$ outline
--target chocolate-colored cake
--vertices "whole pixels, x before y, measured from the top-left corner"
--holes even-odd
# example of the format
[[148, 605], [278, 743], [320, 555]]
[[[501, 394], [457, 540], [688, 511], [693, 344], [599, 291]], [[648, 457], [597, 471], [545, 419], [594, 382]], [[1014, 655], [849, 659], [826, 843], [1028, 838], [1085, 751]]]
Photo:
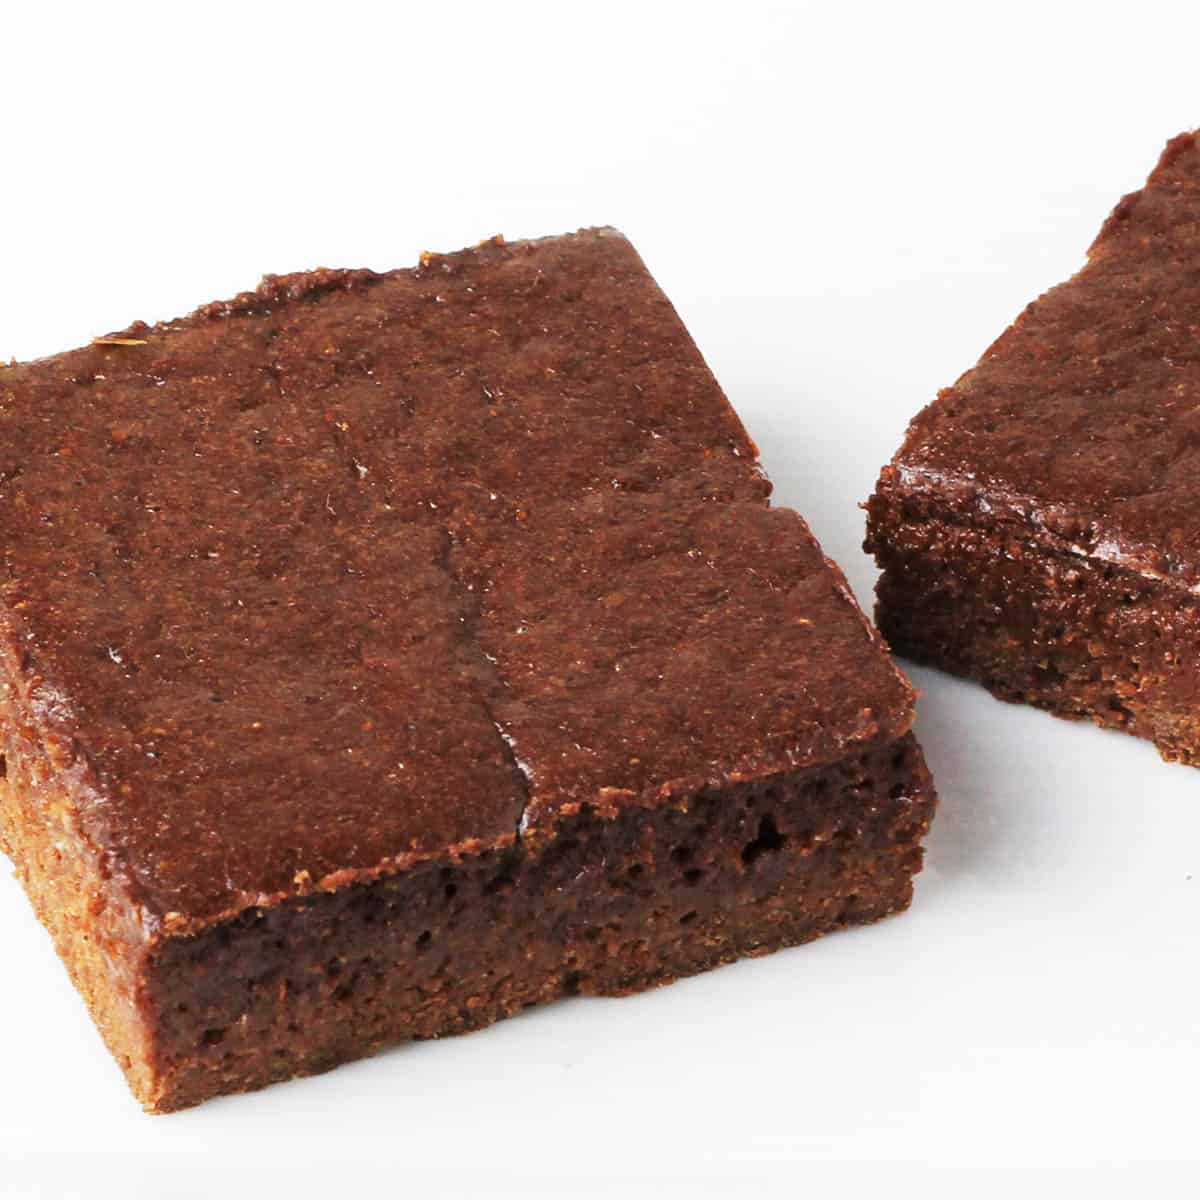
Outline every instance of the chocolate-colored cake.
[[1144, 189], [1119, 202], [1077, 275], [1031, 304], [973, 368], [916, 418], [869, 504], [868, 544], [884, 571], [878, 587], [879, 624], [898, 653], [984, 682], [995, 694], [1150, 738], [1166, 758], [1200, 765], [1200, 360], [1200, 144], [1193, 133], [1171, 141]]
[[78, 351], [0, 371], [0, 612], [4, 689], [0, 833], [32, 900], [140, 1101], [159, 1112], [331, 1066], [406, 1039], [471, 1030], [536, 1003], [576, 992], [623, 993], [881, 916], [906, 906], [935, 798], [911, 729], [913, 694], [798, 515], [770, 508], [755, 449], [671, 308], [628, 243], [611, 229], [537, 242], [492, 242], [399, 272], [329, 271], [265, 280], [258, 290], [171, 323], [133, 327]]

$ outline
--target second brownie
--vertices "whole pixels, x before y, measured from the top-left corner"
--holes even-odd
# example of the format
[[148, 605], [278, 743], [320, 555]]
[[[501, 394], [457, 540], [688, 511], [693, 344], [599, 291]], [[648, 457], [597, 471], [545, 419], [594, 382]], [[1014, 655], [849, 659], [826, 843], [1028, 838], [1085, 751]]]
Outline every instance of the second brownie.
[[1144, 189], [1118, 203], [1077, 275], [1031, 304], [973, 368], [917, 417], [869, 503], [868, 546], [884, 571], [878, 586], [878, 622], [895, 650], [906, 657], [979, 680], [997, 695], [1150, 738], [1166, 758], [1200, 765], [1200, 668], [1195, 651], [1200, 630], [1200, 394], [1200, 146], [1194, 133], [1172, 140]]

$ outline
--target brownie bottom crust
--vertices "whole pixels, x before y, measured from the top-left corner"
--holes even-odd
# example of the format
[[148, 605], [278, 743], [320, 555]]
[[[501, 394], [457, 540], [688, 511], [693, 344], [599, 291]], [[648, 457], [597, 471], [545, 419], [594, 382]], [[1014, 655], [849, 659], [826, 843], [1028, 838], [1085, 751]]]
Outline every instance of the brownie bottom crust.
[[1120, 566], [1034, 545], [1007, 528], [984, 530], [945, 520], [927, 506], [912, 504], [924, 519], [908, 519], [903, 504], [875, 497], [867, 544], [883, 570], [877, 586], [876, 620], [896, 654], [981, 683], [999, 699], [1033, 705], [1064, 718], [1084, 719], [1152, 741], [1164, 759], [1200, 766], [1200, 663], [1194, 650], [1200, 643], [1200, 597]]
[[137, 1098], [150, 1112], [174, 1111], [213, 1097], [318, 1072], [402, 1042], [474, 1030], [533, 1005], [575, 994], [623, 995], [742, 958], [805, 942], [838, 928], [872, 921], [907, 907], [935, 804], [934, 790], [917, 743], [911, 735], [830, 766], [695, 795], [666, 808], [621, 810], [614, 818], [584, 808], [561, 823], [555, 837], [448, 862], [429, 862], [394, 875], [247, 911], [196, 936], [167, 936], [142, 955], [83, 948], [79, 932], [86, 920], [59, 920], [79, 882], [54, 868], [56, 829], [9, 804], [3, 812], [9, 846], [45, 868], [31, 895], [91, 1008], [123, 996], [121, 1012], [93, 1012]]

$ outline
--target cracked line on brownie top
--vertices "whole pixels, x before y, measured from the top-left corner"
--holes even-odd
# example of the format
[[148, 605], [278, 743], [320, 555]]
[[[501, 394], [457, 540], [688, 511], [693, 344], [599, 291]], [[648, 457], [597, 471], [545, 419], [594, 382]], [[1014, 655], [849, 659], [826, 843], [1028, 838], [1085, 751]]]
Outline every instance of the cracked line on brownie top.
[[[0, 380], [0, 528], [5, 536], [0, 594], [11, 677], [70, 698], [72, 713], [41, 710], [79, 760], [81, 829], [110, 859], [152, 926], [170, 912], [177, 928], [201, 928], [249, 906], [398, 870], [415, 861], [551, 834], [558, 814], [582, 804], [653, 803], [694, 787], [814, 764], [909, 727], [912, 696], [837, 583], [800, 517], [770, 508], [755, 448], [669, 304], [625, 239], [608, 229], [526, 243], [489, 242], [394, 273], [325, 270], [265, 279], [258, 289], [155, 327], [138, 323], [98, 344], [6, 370]], [[846, 699], [842, 657], [857, 657], [861, 698]], [[74, 502], [80, 485], [96, 500], [85, 514]]]

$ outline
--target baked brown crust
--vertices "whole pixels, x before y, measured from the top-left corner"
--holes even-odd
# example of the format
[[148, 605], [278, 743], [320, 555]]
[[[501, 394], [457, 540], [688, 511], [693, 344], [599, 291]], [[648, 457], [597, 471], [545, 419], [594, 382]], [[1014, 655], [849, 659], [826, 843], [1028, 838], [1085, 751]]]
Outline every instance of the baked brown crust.
[[[550, 853], [565, 820], [653, 822], [647, 813], [690, 803], [698, 794], [793, 777], [898, 744], [912, 725], [912, 694], [799, 516], [765, 506], [769, 490], [752, 444], [668, 303], [627, 241], [610, 229], [536, 242], [492, 242], [391, 274], [333, 270], [265, 280], [258, 290], [157, 326], [136, 325], [79, 350], [0, 374], [0, 527], [4, 532], [0, 612], [13, 710], [34, 748], [10, 738], [10, 779], [23, 779], [43, 760], [80, 843], [104, 865], [104, 902], [123, 915], [121, 936], [143, 1042], [140, 1098], [160, 1109], [204, 1098], [182, 1066], [217, 1025], [172, 991], [176, 939], [229, 939], [230, 922], [318, 897], [497, 855]], [[302, 1068], [299, 1051], [265, 1069], [242, 1047], [243, 1077], [202, 1071], [210, 1087], [231, 1090]], [[896, 907], [916, 861], [875, 846], [891, 869], [874, 908]], [[932, 796], [917, 755], [893, 787], [921, 812]], [[449, 1011], [412, 1035], [462, 1027]], [[164, 1017], [164, 994], [192, 1014], [184, 1023]], [[22, 808], [5, 804], [0, 821], [16, 828]], [[670, 972], [700, 968], [690, 949]], [[901, 821], [915, 847], [925, 824]]]
[[1200, 756], [1200, 670], [1184, 647], [1195, 639], [1195, 601], [1200, 584], [1200, 350], [1200, 280], [1194, 266], [1200, 220], [1200, 138], [1190, 132], [1171, 140], [1143, 190], [1122, 198], [1091, 247], [1086, 265], [1076, 276], [1034, 301], [966, 374], [915, 418], [899, 451], [882, 473], [870, 505], [867, 544], [882, 567], [877, 618], [897, 652], [983, 681], [998, 694], [1152, 738], [1166, 757], [1194, 761]]

